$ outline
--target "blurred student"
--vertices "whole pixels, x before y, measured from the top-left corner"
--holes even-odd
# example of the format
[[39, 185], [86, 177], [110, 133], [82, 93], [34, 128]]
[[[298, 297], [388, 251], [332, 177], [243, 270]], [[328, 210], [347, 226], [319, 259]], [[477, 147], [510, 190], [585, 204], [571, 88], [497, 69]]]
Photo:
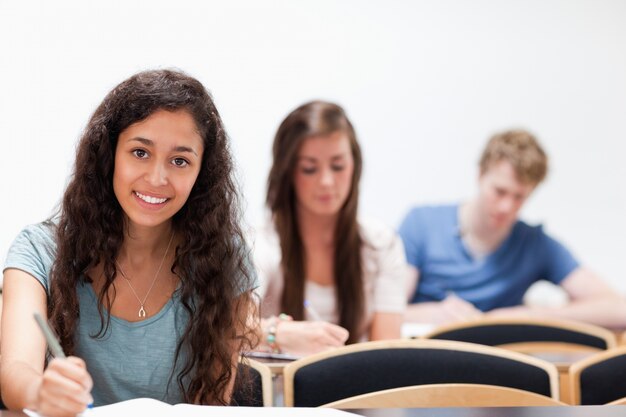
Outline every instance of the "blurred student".
[[273, 146], [273, 164], [268, 178], [267, 203], [272, 219], [258, 231], [254, 244], [254, 260], [259, 274], [263, 336], [264, 348], [298, 355], [304, 355], [358, 341], [398, 338], [405, 308], [407, 267], [401, 241], [394, 231], [377, 223], [358, 218], [359, 183], [362, 166], [361, 153], [353, 127], [342, 108], [332, 103], [315, 101], [300, 106], [288, 115], [277, 131]]
[[[481, 157], [478, 181], [478, 194], [471, 200], [456, 205], [414, 208], [404, 220], [399, 232], [404, 242], [408, 261], [415, 269], [417, 282], [406, 313], [406, 320], [416, 322], [445, 323], [474, 319], [487, 311], [491, 315], [552, 317], [584, 321], [608, 327], [626, 326], [626, 307], [621, 297], [593, 272], [581, 265], [565, 246], [545, 233], [541, 225], [531, 226], [518, 219], [518, 213], [525, 202], [546, 176], [548, 165], [547, 156], [533, 135], [523, 130], [512, 130], [496, 134], [488, 143]], [[553, 308], [523, 305], [523, 298], [530, 285], [541, 280], [546, 280], [563, 288], [569, 297], [567, 306]]]
[[[63, 197], [58, 218], [26, 227], [17, 237], [9, 250], [4, 271], [4, 310], [2, 326], [1, 364], [2, 398], [11, 409], [29, 408], [47, 416], [77, 415], [93, 401], [96, 406], [146, 396], [171, 403], [229, 404], [239, 352], [250, 349], [255, 332], [247, 331], [245, 323], [254, 304], [250, 293], [255, 284], [254, 270], [250, 272], [239, 225], [236, 190], [231, 177], [232, 166], [227, 137], [212, 98], [200, 82], [180, 72], [163, 70], [138, 73], [115, 87], [94, 112], [79, 142], [73, 175]], [[50, 358], [46, 352], [46, 342], [32, 315], [36, 312], [49, 319], [68, 358]]]

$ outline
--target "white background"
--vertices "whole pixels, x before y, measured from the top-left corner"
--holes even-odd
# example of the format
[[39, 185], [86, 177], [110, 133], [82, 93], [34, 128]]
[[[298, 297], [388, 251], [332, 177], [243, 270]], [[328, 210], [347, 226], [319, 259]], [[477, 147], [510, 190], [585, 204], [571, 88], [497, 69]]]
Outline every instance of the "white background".
[[106, 1], [0, 1], [0, 139], [3, 159], [0, 168], [2, 211], [0, 218], [0, 261], [22, 226], [39, 221], [51, 215], [67, 182], [78, 137], [93, 110], [111, 88], [135, 72], [146, 69], [177, 67], [200, 79], [213, 94], [230, 135], [245, 199], [246, 219], [253, 224], [263, 219], [263, 204], [273, 133], [284, 116], [302, 102], [317, 98], [335, 101], [344, 106], [355, 126], [364, 151], [365, 165], [361, 203], [362, 214], [374, 216], [396, 228], [409, 208], [415, 204], [449, 202], [471, 196], [475, 190], [478, 155], [487, 138], [496, 131], [512, 127], [526, 127], [540, 138], [551, 158], [551, 173], [523, 210], [523, 217], [532, 223], [543, 223], [548, 231], [566, 243], [578, 257], [625, 294], [626, 214], [626, 168], [623, 162], [626, 121], [626, 1], [618, 0], [502, 0], [362, 1], [323, 0], [307, 1]]

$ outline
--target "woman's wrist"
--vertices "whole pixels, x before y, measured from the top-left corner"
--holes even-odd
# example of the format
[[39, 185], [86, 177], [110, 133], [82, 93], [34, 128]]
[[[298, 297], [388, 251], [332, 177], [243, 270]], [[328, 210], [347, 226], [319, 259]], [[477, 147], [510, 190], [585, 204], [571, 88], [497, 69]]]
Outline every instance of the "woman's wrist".
[[282, 313], [278, 316], [272, 316], [267, 320], [267, 324], [266, 331], [264, 331], [265, 337], [265, 341], [271, 353], [281, 353], [281, 350], [277, 336], [278, 328], [281, 322], [285, 321], [289, 321], [293, 320], [291, 316]]
[[24, 399], [25, 407], [31, 410], [36, 411], [40, 409], [39, 399], [41, 387], [43, 382], [43, 376], [38, 376], [26, 385], [24, 392], [25, 394]]
[[7, 407], [15, 409], [22, 409], [27, 408], [36, 412], [39, 407], [39, 397], [40, 391], [43, 381], [43, 376], [41, 371], [37, 371], [30, 366], [19, 363], [11, 363], [2, 368], [2, 381], [11, 381], [4, 388], [4, 403]]

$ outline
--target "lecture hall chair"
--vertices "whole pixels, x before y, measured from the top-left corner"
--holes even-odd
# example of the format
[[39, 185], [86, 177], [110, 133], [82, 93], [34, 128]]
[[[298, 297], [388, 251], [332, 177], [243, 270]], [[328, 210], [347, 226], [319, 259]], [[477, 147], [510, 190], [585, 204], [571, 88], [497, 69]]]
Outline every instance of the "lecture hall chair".
[[566, 404], [553, 398], [527, 391], [507, 387], [479, 384], [431, 384], [396, 388], [364, 394], [326, 404], [322, 407], [345, 409], [392, 408], [468, 407], [513, 407], [546, 406], [561, 406]]
[[601, 351], [618, 346], [614, 333], [606, 329], [590, 324], [566, 320], [526, 318], [483, 318], [462, 323], [439, 327], [422, 337], [432, 339], [461, 341], [499, 347], [524, 353], [555, 351]]
[[350, 345], [300, 359], [284, 367], [284, 398], [286, 406], [315, 407], [363, 394], [395, 388], [417, 385], [456, 383], [498, 385], [528, 391], [558, 400], [558, 373], [555, 366], [545, 361], [502, 349], [460, 342], [433, 340], [405, 340], [399, 340], [368, 342]]
[[617, 348], [602, 352], [573, 364], [570, 369], [570, 387], [573, 404], [580, 405], [597, 405], [610, 403], [621, 404], [626, 396], [626, 346], [621, 346]]
[[[260, 362], [247, 358], [242, 358], [239, 363], [237, 377], [233, 394], [231, 405], [237, 406], [260, 407], [262, 406], [269, 407], [273, 406], [273, 398], [272, 377], [270, 368], [266, 365]], [[241, 377], [247, 377], [248, 384], [243, 384]]]

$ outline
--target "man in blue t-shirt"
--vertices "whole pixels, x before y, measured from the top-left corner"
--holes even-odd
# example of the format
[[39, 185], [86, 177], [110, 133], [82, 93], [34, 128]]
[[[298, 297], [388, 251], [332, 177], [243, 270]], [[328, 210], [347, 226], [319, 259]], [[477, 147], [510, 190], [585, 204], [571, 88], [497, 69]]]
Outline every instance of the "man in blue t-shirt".
[[[595, 274], [582, 266], [563, 245], [547, 235], [540, 226], [530, 226], [518, 219], [519, 209], [547, 174], [547, 156], [532, 134], [522, 130], [513, 130], [498, 134], [491, 138], [481, 157], [478, 194], [470, 201], [457, 205], [415, 208], [405, 218], [399, 231], [404, 243], [408, 261], [416, 270], [417, 283], [406, 314], [407, 321], [442, 324], [475, 318], [487, 312], [492, 315], [541, 315], [581, 320], [611, 327], [622, 327], [626, 325], [626, 302]], [[524, 295], [531, 285], [539, 280], [546, 280], [562, 287], [570, 298], [570, 304], [557, 308], [541, 308], [522, 305]]]

